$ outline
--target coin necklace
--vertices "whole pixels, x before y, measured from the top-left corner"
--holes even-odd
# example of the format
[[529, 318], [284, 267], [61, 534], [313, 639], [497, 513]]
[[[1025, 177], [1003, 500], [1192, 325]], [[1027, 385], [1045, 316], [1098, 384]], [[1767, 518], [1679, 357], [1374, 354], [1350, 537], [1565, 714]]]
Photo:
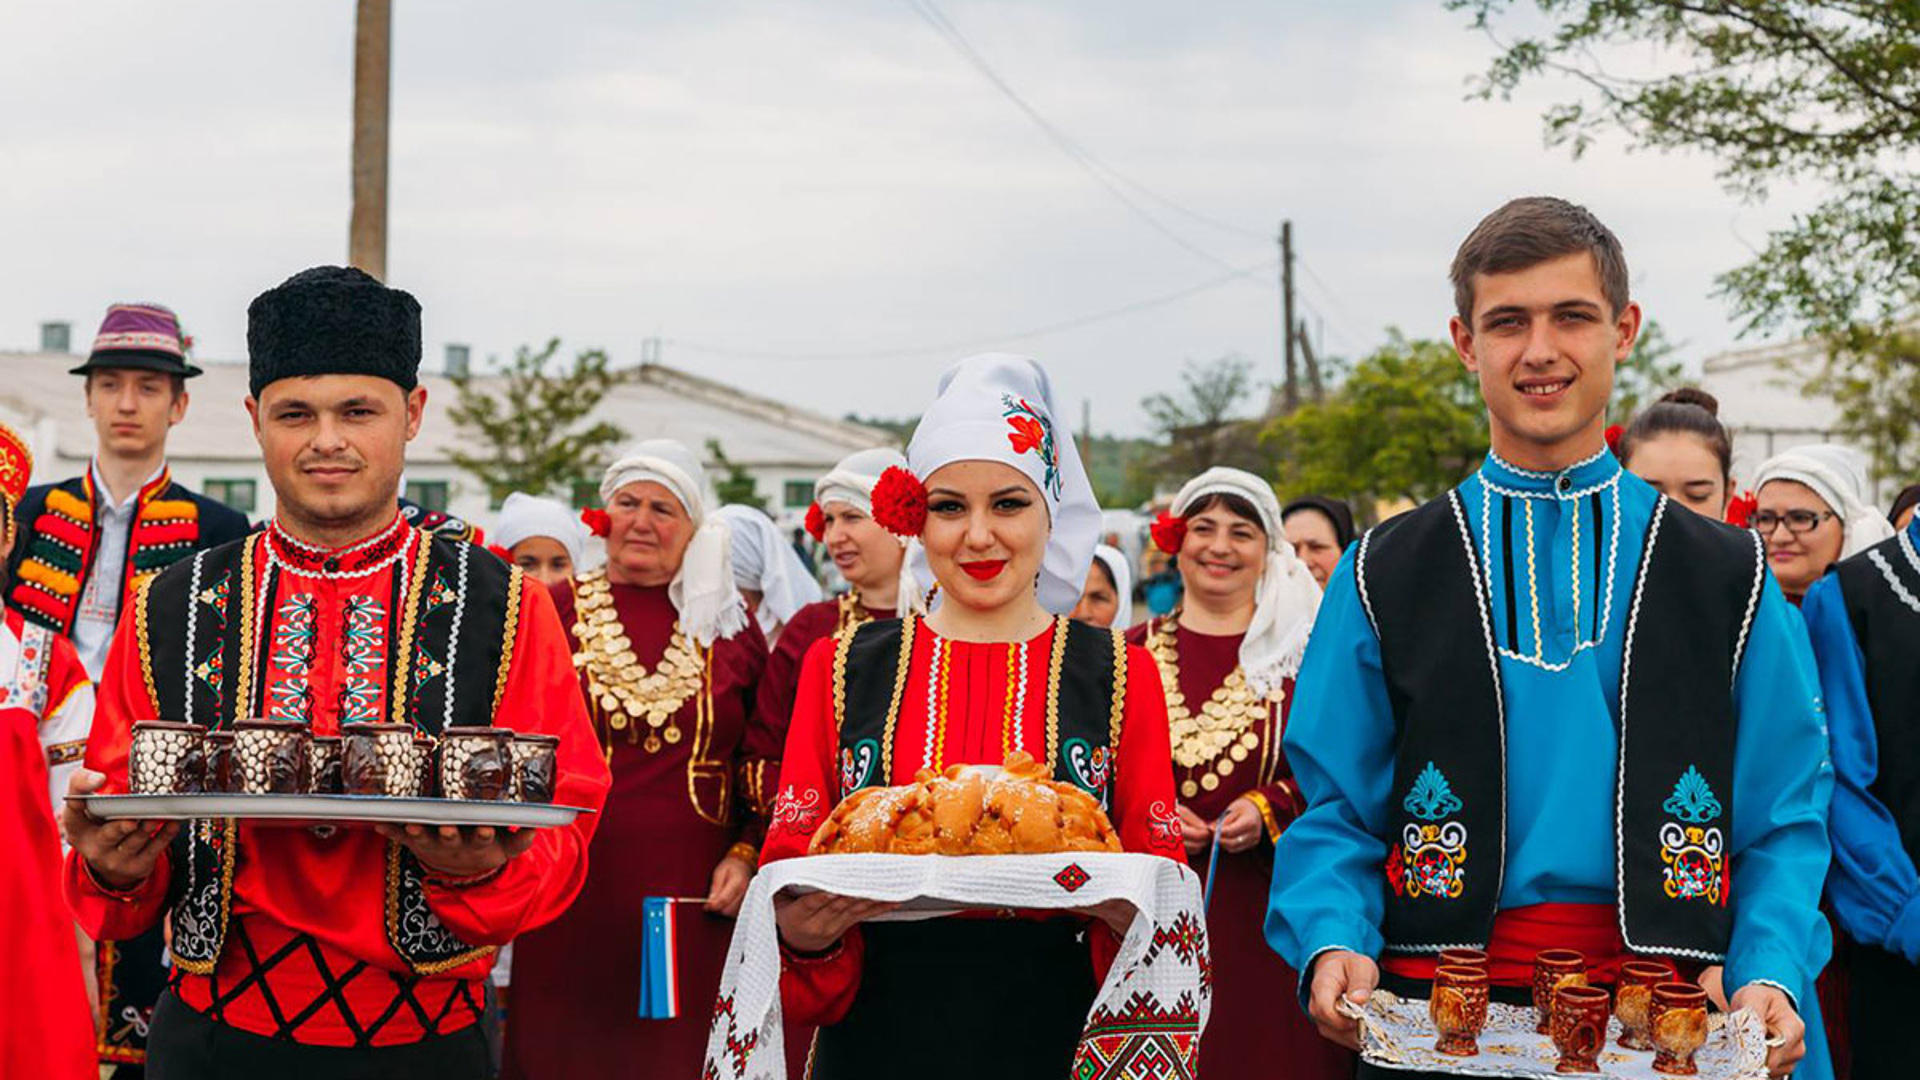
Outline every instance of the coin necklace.
[[1173, 762], [1185, 770], [1203, 770], [1197, 779], [1190, 775], [1180, 783], [1180, 795], [1187, 800], [1214, 790], [1260, 746], [1260, 734], [1254, 727], [1270, 718], [1272, 703], [1251, 690], [1238, 664], [1202, 706], [1198, 716], [1190, 711], [1180, 687], [1174, 615], [1157, 620], [1145, 644], [1160, 672], [1166, 697]]
[[639, 742], [649, 754], [681, 741], [685, 734], [672, 719], [701, 688], [707, 656], [689, 640], [676, 620], [669, 643], [659, 663], [650, 671], [639, 662], [615, 609], [610, 585], [603, 570], [584, 575], [578, 582], [573, 633], [578, 645], [573, 664], [586, 675], [588, 698], [599, 706], [612, 730], [628, 730], [629, 742]]

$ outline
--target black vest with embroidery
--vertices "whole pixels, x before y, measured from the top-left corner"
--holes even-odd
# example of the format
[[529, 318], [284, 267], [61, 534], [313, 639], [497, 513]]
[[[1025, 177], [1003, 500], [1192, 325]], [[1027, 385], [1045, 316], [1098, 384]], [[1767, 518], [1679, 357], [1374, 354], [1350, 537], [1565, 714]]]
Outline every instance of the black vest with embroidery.
[[[1615, 807], [1616, 888], [1622, 937], [1633, 951], [1720, 960], [1731, 932], [1729, 840], [1736, 722], [1732, 686], [1766, 573], [1758, 538], [1676, 507], [1662, 496], [1651, 515], [1626, 626], [1620, 689]], [[1457, 492], [1372, 529], [1356, 554], [1356, 575], [1379, 641], [1384, 676], [1398, 734], [1389, 818], [1385, 941], [1396, 952], [1430, 952], [1454, 945], [1484, 946], [1490, 935], [1504, 880], [1506, 776], [1527, 763], [1506, 761], [1505, 704], [1484, 575]]]
[[[422, 543], [394, 574], [393, 630], [387, 637], [387, 721], [409, 723], [428, 735], [438, 735], [450, 715], [455, 726], [490, 726], [512, 657], [525, 574], [473, 545], [417, 533]], [[194, 555], [159, 573], [139, 595], [135, 609], [143, 665], [161, 716], [223, 729], [260, 713], [271, 627], [252, 626], [256, 612], [274, 612], [278, 570], [255, 574], [265, 536], [253, 536]], [[212, 973], [225, 943], [235, 866], [245, 859], [234, 820], [193, 822], [173, 844], [172, 952], [176, 966], [197, 974]], [[395, 951], [415, 974], [439, 974], [495, 951], [461, 941], [439, 921], [427, 904], [421, 868], [409, 851], [389, 841], [385, 860], [387, 937]], [[270, 595], [257, 597], [256, 576]]]
[[[1066, 619], [1056, 619], [1052, 647], [1059, 651], [1058, 662], [1049, 665], [1059, 676], [1047, 708], [1058, 723], [1049, 723], [1047, 752], [1055, 780], [1074, 784], [1099, 799], [1103, 808], [1110, 807], [1125, 701], [1127, 653], [1122, 633]], [[911, 656], [902, 656], [902, 642], [911, 643], [919, 619], [911, 615], [904, 619], [867, 622], [837, 637], [834, 671], [840, 769], [840, 798], [863, 787], [891, 785], [894, 773], [890, 753], [893, 727], [899, 722], [898, 691]]]
[[1834, 567], [1850, 624], [1864, 661], [1866, 690], [1876, 736], [1878, 767], [1876, 778], [1868, 790], [1891, 812], [1908, 854], [1920, 853], [1920, 558], [1905, 530], [1842, 562]]

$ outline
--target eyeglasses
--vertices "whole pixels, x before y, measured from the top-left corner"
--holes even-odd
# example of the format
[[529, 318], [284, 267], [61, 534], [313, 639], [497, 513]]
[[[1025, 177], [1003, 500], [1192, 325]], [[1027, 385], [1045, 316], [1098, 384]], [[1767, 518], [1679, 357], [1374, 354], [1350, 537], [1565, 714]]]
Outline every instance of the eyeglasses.
[[1771, 535], [1779, 525], [1785, 524], [1789, 532], [1796, 535], [1810, 532], [1828, 519], [1838, 517], [1836, 513], [1829, 511], [1817, 512], [1804, 509], [1792, 509], [1783, 513], [1772, 511], [1756, 511], [1749, 518], [1748, 525], [1763, 537]]

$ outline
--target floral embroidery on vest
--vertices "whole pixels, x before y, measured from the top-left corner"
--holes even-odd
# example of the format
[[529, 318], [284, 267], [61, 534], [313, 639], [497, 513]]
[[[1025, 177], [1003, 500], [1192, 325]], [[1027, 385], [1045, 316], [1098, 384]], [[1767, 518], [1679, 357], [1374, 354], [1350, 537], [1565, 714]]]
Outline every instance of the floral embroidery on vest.
[[1467, 828], [1462, 822], [1445, 820], [1464, 808], [1436, 764], [1428, 762], [1413, 784], [1401, 806], [1424, 823], [1408, 823], [1403, 830], [1402, 843], [1393, 850], [1388, 861], [1387, 875], [1396, 894], [1413, 897], [1430, 896], [1436, 899], [1457, 899], [1464, 889], [1467, 854]]
[[1702, 898], [1715, 905], [1726, 904], [1728, 860], [1722, 830], [1713, 823], [1723, 814], [1723, 807], [1698, 769], [1691, 765], [1677, 781], [1672, 795], [1661, 806], [1676, 819], [1663, 824], [1660, 830], [1661, 855], [1665, 868], [1665, 896], [1679, 900]]

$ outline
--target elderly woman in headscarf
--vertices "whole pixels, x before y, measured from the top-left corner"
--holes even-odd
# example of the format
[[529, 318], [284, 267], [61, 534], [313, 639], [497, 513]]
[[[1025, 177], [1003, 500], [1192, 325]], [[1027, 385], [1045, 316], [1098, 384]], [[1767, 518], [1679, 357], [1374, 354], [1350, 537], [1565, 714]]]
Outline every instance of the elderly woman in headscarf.
[[821, 599], [822, 591], [789, 541], [765, 513], [751, 506], [731, 504], [719, 507], [716, 515], [728, 524], [731, 536], [731, 564], [735, 582], [768, 643], [778, 642], [784, 628], [802, 608]]
[[[582, 687], [614, 780], [589, 851], [586, 882], [572, 908], [548, 926], [520, 938], [515, 948], [513, 1005], [504, 1076], [529, 1080], [599, 1076], [682, 1078], [698, 1074], [732, 923], [757, 862], [757, 851], [743, 837], [733, 780], [753, 720], [752, 701], [766, 655], [765, 642], [734, 584], [727, 525], [712, 512], [715, 504], [697, 457], [678, 441], [641, 441], [607, 468], [601, 487], [607, 564], [553, 589], [562, 624], [567, 626]], [[675, 897], [679, 1017], [639, 1020], [642, 898]]]
[[[844, 797], [863, 788], [911, 783], [918, 770], [960, 764], [1000, 765], [1014, 750], [1032, 755], [1058, 782], [1076, 785], [1104, 803], [1126, 850], [1181, 858], [1167, 750], [1164, 696], [1151, 659], [1117, 634], [1065, 618], [1080, 596], [1098, 533], [1100, 512], [1043, 370], [1030, 358], [987, 353], [948, 369], [909, 446], [907, 468], [886, 469], [871, 494], [874, 518], [897, 535], [917, 538], [940, 595], [931, 615], [870, 622], [808, 651], [803, 667], [764, 861], [802, 855], [823, 819]], [[1099, 982], [1096, 964], [1111, 962], [1131, 909], [1014, 918], [961, 916], [921, 921], [866, 922], [889, 905], [818, 893], [775, 902], [783, 959], [782, 998], [787, 1022], [820, 1024], [812, 1075], [820, 1080], [911, 1073], [917, 1077], [1066, 1076]]]
[[1871, 501], [1863, 461], [1855, 451], [1835, 444], [1817, 444], [1786, 450], [1763, 463], [1754, 481], [1756, 505], [1747, 522], [1765, 543], [1769, 566], [1786, 597], [1797, 606], [1809, 588], [1835, 563], [1892, 536], [1893, 528]]
[[1215, 467], [1189, 480], [1151, 530], [1156, 546], [1176, 558], [1184, 589], [1180, 606], [1129, 633], [1154, 658], [1166, 692], [1180, 823], [1189, 859], [1203, 875], [1211, 860], [1214, 891], [1208, 917], [1215, 976], [1214, 1008], [1201, 1049], [1201, 1075], [1217, 1078], [1269, 1075], [1275, 1062], [1287, 1062], [1289, 1075], [1308, 1080], [1351, 1076], [1353, 1054], [1320, 1037], [1301, 1010], [1274, 1006], [1295, 993], [1298, 977], [1264, 942], [1262, 931], [1274, 867], [1274, 842], [1305, 806], [1280, 745], [1295, 679], [1320, 602], [1321, 587], [1287, 535], [1282, 509], [1270, 483], [1239, 469]]
[[516, 491], [509, 494], [503, 502], [493, 537], [496, 552], [509, 562], [520, 567], [531, 577], [548, 586], [558, 585], [573, 577], [583, 566], [588, 536], [584, 525], [570, 509], [556, 500], [539, 497]]
[[1116, 628], [1124, 631], [1132, 626], [1132, 574], [1125, 554], [1115, 547], [1103, 543], [1097, 546], [1081, 596], [1072, 613], [1073, 618], [1100, 628]]

